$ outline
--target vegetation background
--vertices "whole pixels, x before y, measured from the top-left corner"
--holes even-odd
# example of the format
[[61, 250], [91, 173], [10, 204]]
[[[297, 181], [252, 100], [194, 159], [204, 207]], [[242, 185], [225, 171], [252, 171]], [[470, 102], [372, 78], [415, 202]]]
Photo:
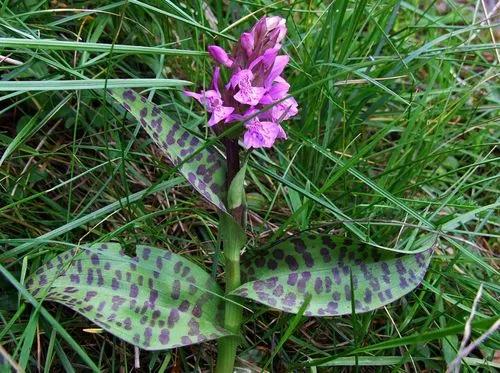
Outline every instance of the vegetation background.
[[[440, 232], [437, 249], [423, 284], [408, 296], [377, 311], [350, 317], [300, 319], [256, 305], [245, 315], [244, 338], [238, 364], [257, 370], [268, 362], [270, 371], [317, 371], [311, 366], [328, 357], [324, 371], [443, 371], [457, 355], [466, 322], [474, 307], [476, 321], [499, 315], [498, 238], [498, 120], [500, 98], [498, 88], [498, 8], [493, 1], [304, 0], [172, 1], [168, 0], [88, 1], [4, 0], [0, 2], [0, 267], [0, 355], [28, 371], [85, 371], [85, 365], [76, 352], [80, 348], [104, 371], [132, 371], [134, 364], [134, 348], [97, 329], [81, 316], [52, 302], [42, 305], [56, 320], [54, 325], [27, 303], [17, 285], [45, 261], [73, 244], [117, 240], [131, 252], [136, 244], [146, 243], [187, 255], [220, 277], [216, 259], [217, 214], [186, 183], [152, 193], [152, 188], [177, 176], [164, 156], [134, 121], [116, 114], [104, 97], [102, 87], [91, 79], [121, 78], [125, 86], [139, 85], [177, 121], [208, 136], [205, 114], [178, 89], [163, 89], [158, 78], [187, 79], [199, 88], [209, 85], [212, 64], [205, 52], [207, 45], [215, 43], [225, 47], [264, 14], [285, 16], [289, 31], [284, 47], [292, 59], [287, 74], [301, 113], [287, 124], [289, 139], [270, 151], [252, 153], [247, 186], [251, 245], [260, 246], [281, 233], [312, 229], [346, 236], [353, 225], [382, 245], [395, 247], [402, 237], [424, 231]], [[215, 342], [162, 352], [140, 352], [141, 371], [209, 371], [215, 360]], [[494, 334], [462, 361], [464, 371], [493, 371], [498, 364], [499, 334]], [[55, 329], [60, 326], [76, 339], [77, 345], [67, 345]], [[483, 289], [476, 308], [472, 303], [482, 283]], [[473, 327], [472, 340], [482, 334]], [[189, 52], [166, 52], [165, 47]]]

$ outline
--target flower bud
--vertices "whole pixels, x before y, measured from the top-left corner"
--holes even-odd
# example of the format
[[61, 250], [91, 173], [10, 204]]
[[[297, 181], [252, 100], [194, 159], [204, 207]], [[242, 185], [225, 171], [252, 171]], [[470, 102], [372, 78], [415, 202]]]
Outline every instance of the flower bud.
[[218, 63], [228, 67], [232, 66], [233, 62], [226, 52], [220, 47], [215, 45], [212, 45], [208, 47], [208, 52], [213, 59]]
[[248, 57], [249, 56], [250, 56], [253, 51], [254, 47], [254, 38], [252, 34], [247, 32], [246, 32], [241, 35], [240, 40], [241, 45], [245, 51]]

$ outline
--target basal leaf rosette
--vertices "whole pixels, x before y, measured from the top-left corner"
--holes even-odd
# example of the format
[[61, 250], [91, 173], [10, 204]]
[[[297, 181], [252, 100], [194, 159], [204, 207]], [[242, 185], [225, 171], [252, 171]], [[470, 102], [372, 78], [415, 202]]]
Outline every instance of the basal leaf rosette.
[[201, 342], [229, 335], [220, 325], [221, 296], [222, 292], [210, 275], [197, 265], [172, 252], [146, 246], [138, 246], [136, 250], [137, 256], [131, 257], [124, 254], [119, 243], [104, 243], [87, 247], [75, 248], [57, 256], [38, 269], [27, 281], [27, 288], [36, 298], [60, 303], [74, 310], [117, 337], [146, 350], [168, 349]]
[[352, 239], [310, 233], [286, 239], [264, 252], [243, 260], [244, 271], [248, 281], [232, 293], [286, 312], [297, 313], [307, 297], [311, 297], [304, 314], [308, 316], [330, 316], [353, 314], [352, 304], [356, 313], [368, 312], [397, 300], [417, 287], [426, 273], [432, 251], [430, 244], [422, 252], [404, 254], [376, 248]]

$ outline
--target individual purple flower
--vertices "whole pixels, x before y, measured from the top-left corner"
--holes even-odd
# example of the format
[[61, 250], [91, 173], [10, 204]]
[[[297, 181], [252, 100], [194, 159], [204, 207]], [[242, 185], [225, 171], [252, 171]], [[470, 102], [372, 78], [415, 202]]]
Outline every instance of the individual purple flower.
[[208, 122], [208, 126], [213, 126], [224, 120], [231, 115], [235, 109], [234, 107], [224, 106], [222, 97], [219, 90], [220, 76], [220, 71], [218, 67], [214, 71], [214, 79], [212, 85], [214, 89], [200, 92], [202, 93], [197, 93], [189, 91], [184, 91], [185, 95], [195, 98], [198, 101], [203, 105], [204, 105], [207, 111], [212, 114]]
[[286, 134], [280, 125], [275, 122], [269, 121], [261, 121], [258, 116], [244, 122], [246, 130], [244, 134], [243, 143], [246, 149], [255, 148], [270, 148], [277, 139], [286, 139]]
[[208, 51], [211, 57], [222, 67], [230, 69], [230, 77], [226, 85], [221, 84], [219, 67], [215, 68], [212, 89], [200, 93], [186, 92], [186, 95], [193, 97], [203, 104], [208, 112], [213, 113], [207, 125], [226, 126], [236, 122], [244, 122], [243, 146], [247, 148], [271, 148], [277, 139], [286, 139], [286, 135], [280, 123], [298, 114], [298, 104], [288, 93], [290, 86], [281, 75], [290, 59], [287, 55], [279, 55], [282, 41], [286, 34], [285, 20], [280, 17], [262, 17], [249, 31], [242, 33], [239, 41], [234, 47], [231, 54], [226, 53], [221, 47], [213, 45], [208, 47]]
[[254, 78], [254, 75], [250, 69], [244, 69], [233, 75], [230, 81], [230, 85], [234, 88], [239, 88], [238, 92], [234, 95], [234, 99], [240, 103], [249, 105], [253, 106], [258, 104], [261, 99], [266, 91], [264, 87], [252, 86], [252, 82]]

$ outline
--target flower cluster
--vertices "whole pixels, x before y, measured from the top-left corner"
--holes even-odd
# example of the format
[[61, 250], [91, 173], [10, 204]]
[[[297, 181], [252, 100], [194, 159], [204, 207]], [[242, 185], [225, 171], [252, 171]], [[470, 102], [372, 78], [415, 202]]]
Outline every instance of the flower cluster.
[[[290, 86], [281, 75], [289, 60], [288, 55], [278, 55], [281, 45], [286, 33], [285, 19], [276, 17], [264, 17], [257, 22], [251, 30], [242, 34], [230, 55], [218, 46], [208, 46], [208, 52], [219, 66], [215, 67], [211, 89], [197, 93], [185, 90], [185, 94], [199, 101], [211, 115], [207, 125], [227, 124], [240, 121], [244, 122], [245, 130], [243, 138], [243, 143], [246, 148], [270, 148], [277, 139], [286, 139], [286, 135], [280, 123], [296, 115], [298, 111], [297, 104], [294, 98], [288, 95]], [[227, 83], [223, 84], [221, 77], [221, 67], [230, 70], [230, 77]]]

